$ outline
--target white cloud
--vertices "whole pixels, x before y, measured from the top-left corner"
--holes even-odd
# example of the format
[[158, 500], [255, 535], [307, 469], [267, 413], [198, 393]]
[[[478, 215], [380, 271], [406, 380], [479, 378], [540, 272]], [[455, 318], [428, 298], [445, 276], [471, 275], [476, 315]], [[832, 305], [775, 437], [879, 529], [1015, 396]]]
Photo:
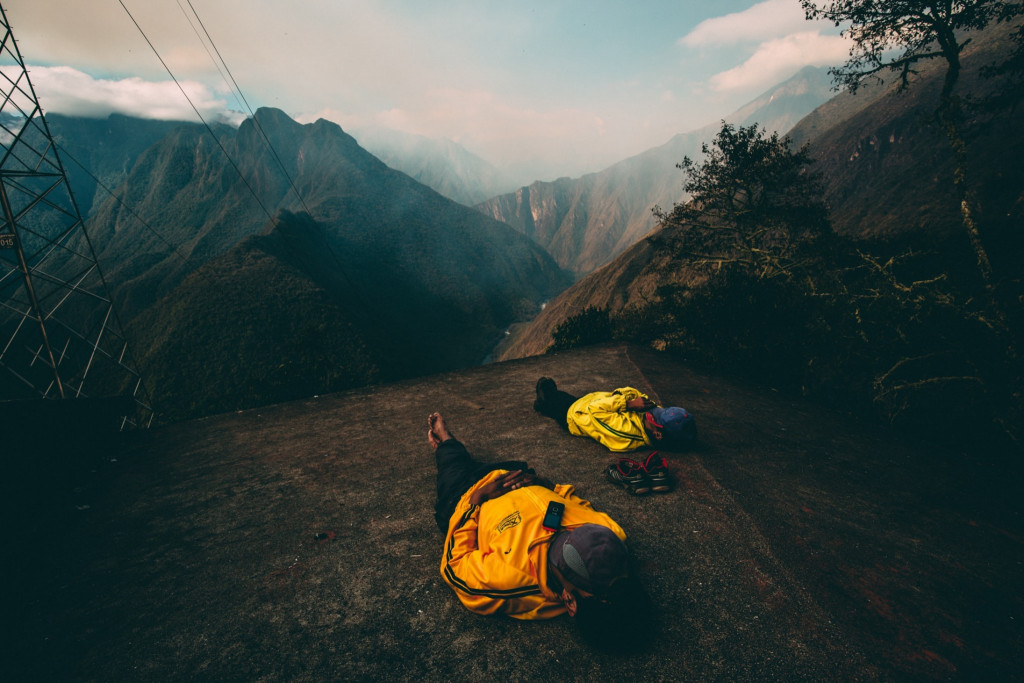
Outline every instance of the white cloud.
[[197, 120], [195, 111], [183, 94], [182, 89], [206, 120], [228, 117], [226, 100], [218, 97], [205, 86], [195, 81], [180, 81], [181, 89], [172, 81], [153, 82], [134, 77], [117, 80], [96, 79], [70, 66], [53, 67], [29, 67], [29, 75], [44, 111], [87, 117], [104, 117], [114, 112], [142, 118], [193, 121]]
[[679, 46], [692, 50], [700, 50], [704, 58], [709, 50], [721, 56], [725, 49], [736, 59], [746, 58], [742, 63], [713, 75], [706, 82], [707, 90], [719, 94], [757, 91], [770, 87], [806, 66], [832, 66], [843, 62], [848, 58], [849, 43], [830, 22], [807, 21], [799, 0], [765, 0], [744, 11], [705, 20], [676, 42]]
[[812, 31], [794, 34], [762, 43], [751, 57], [739, 66], [717, 74], [710, 79], [710, 87], [717, 92], [723, 92], [761, 88], [784, 79], [804, 66], [830, 66], [844, 61], [848, 54], [849, 42], [840, 36], [824, 36]]
[[736, 44], [754, 42], [780, 37], [807, 29], [808, 23], [798, 0], [767, 0], [751, 7], [747, 10], [705, 20], [699, 24], [689, 33], [677, 42], [686, 47], [698, 47]]

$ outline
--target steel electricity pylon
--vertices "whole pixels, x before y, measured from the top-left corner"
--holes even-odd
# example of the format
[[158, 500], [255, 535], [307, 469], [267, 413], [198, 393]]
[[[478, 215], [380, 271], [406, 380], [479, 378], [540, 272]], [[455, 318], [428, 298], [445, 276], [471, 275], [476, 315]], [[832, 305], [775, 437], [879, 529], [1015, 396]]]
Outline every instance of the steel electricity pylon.
[[0, 7], [0, 186], [0, 400], [132, 397], [125, 405], [122, 426], [148, 426], [153, 414], [115, 311], [91, 241], [71, 190], [62, 164], [4, 10]]

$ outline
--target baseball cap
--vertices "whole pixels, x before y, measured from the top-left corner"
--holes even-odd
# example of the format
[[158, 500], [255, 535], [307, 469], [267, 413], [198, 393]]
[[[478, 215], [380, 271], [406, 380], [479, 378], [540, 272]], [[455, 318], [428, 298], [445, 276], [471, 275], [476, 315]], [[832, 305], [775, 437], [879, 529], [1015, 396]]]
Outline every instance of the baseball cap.
[[693, 430], [694, 421], [692, 416], [685, 409], [678, 407], [655, 407], [649, 411], [655, 425], [662, 429], [667, 435], [680, 435]]
[[599, 594], [609, 587], [617, 579], [625, 575], [628, 570], [628, 552], [626, 546], [611, 529], [597, 524], [584, 524], [572, 529], [568, 529], [556, 535], [549, 548], [548, 555], [549, 560], [565, 577], [584, 590], [592, 593]]

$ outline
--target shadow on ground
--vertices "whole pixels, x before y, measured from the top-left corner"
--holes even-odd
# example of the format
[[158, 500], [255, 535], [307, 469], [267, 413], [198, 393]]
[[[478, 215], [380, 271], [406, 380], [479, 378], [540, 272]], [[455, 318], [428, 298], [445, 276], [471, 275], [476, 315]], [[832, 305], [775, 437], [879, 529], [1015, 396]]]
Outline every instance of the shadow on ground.
[[[4, 680], [293, 680], [364, 679], [491, 680], [1012, 679], [1022, 672], [1022, 543], [1018, 478], [991, 476], [983, 454], [941, 458], [847, 416], [694, 372], [662, 355], [631, 346], [614, 345], [499, 364], [131, 433], [86, 473], [15, 488], [7, 498], [9, 593], [4, 619], [12, 626]], [[616, 517], [630, 536], [645, 585], [661, 609], [663, 625], [653, 647], [637, 654], [627, 633], [620, 652], [595, 652], [579, 639], [568, 617], [540, 623], [480, 617], [465, 611], [438, 575], [442, 539], [432, 520], [434, 472], [425, 419], [434, 409], [443, 412], [452, 430], [476, 455], [489, 459], [527, 459], [542, 475], [577, 485], [580, 494]], [[631, 385], [696, 414], [702, 443], [692, 452], [666, 454], [679, 485], [672, 493], [636, 499], [605, 482], [600, 471], [614, 458], [595, 443], [571, 437], [532, 411], [534, 382], [545, 374], [573, 393]]]

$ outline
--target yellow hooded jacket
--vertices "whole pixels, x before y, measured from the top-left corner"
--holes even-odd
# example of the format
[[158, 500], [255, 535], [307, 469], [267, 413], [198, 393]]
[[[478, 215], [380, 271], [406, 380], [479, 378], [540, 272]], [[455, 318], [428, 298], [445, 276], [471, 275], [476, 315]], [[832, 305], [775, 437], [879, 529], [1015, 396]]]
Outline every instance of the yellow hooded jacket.
[[567, 413], [567, 424], [571, 434], [593, 438], [613, 452], [624, 452], [652, 446], [653, 442], [644, 427], [645, 412], [629, 410], [626, 406], [627, 401], [640, 397], [650, 400], [646, 395], [631, 387], [623, 387], [610, 392], [593, 392], [582, 397], [572, 404]]
[[461, 498], [450, 520], [440, 570], [444, 581], [454, 589], [462, 604], [473, 612], [486, 615], [503, 614], [519, 619], [549, 619], [565, 613], [566, 607], [548, 587], [547, 552], [553, 533], [542, 528], [542, 521], [549, 502], [555, 500], [565, 504], [561, 527], [570, 529], [585, 523], [599, 524], [609, 528], [625, 542], [625, 532], [608, 515], [596, 511], [589, 502], [576, 496], [572, 485], [556, 485], [553, 490], [537, 485], [520, 488], [478, 505], [471, 505], [469, 501], [474, 491], [504, 474], [508, 470], [495, 470], [473, 485]]

